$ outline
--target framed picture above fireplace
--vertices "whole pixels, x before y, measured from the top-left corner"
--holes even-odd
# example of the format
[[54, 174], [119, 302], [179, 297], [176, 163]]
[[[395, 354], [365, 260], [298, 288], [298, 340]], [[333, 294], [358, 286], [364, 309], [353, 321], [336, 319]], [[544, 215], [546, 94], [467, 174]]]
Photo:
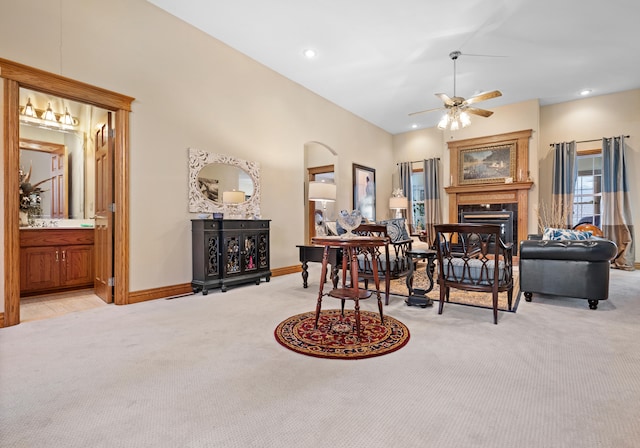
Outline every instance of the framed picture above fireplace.
[[482, 184], [487, 183], [504, 183], [507, 178], [515, 179], [517, 163], [516, 156], [517, 158], [516, 144], [514, 143], [482, 147], [464, 148], [459, 148], [458, 173], [458, 185]]

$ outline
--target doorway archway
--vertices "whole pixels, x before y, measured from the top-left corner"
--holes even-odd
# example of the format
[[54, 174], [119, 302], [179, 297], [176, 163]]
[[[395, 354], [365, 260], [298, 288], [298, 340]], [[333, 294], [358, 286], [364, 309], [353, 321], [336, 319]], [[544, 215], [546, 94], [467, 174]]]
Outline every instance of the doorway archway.
[[114, 279], [114, 304], [128, 304], [129, 276], [129, 210], [128, 184], [129, 174], [129, 114], [134, 98], [123, 95], [54, 74], [0, 58], [0, 75], [4, 82], [4, 102], [3, 106], [4, 128], [4, 239], [5, 246], [4, 267], [4, 318], [1, 326], [17, 325], [20, 321], [19, 205], [15, 187], [19, 182], [19, 88], [23, 87], [84, 103], [90, 104], [114, 112], [115, 117], [114, 174], [114, 216], [113, 235], [114, 247], [113, 254], [114, 262], [113, 269]]

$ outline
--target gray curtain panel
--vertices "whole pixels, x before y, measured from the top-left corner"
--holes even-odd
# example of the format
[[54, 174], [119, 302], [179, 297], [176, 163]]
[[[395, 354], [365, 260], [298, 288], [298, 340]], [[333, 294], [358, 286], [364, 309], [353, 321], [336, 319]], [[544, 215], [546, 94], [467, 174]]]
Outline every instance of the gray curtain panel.
[[426, 239], [431, 245], [435, 240], [435, 230], [434, 225], [442, 223], [442, 216], [440, 196], [440, 188], [441, 178], [438, 158], [424, 159], [423, 166], [425, 193], [425, 231]]
[[404, 195], [408, 200], [409, 206], [406, 211], [406, 217], [410, 232], [410, 233], [414, 234], [415, 230], [413, 223], [412, 202], [412, 191], [411, 184], [412, 166], [411, 162], [402, 162], [398, 164], [400, 186], [402, 189]]
[[552, 185], [552, 209], [549, 213], [555, 217], [563, 217], [565, 222], [552, 223], [560, 227], [572, 228], [572, 223], [574, 190], [577, 177], [576, 148], [576, 142], [572, 141], [554, 144], [553, 184]]
[[634, 233], [630, 205], [630, 194], [626, 166], [624, 135], [619, 137], [603, 138], [602, 143], [603, 173], [602, 198], [602, 229], [605, 237], [615, 242], [618, 247], [618, 254], [612, 263], [613, 267], [626, 270], [634, 270], [635, 256], [634, 242], [633, 237]]

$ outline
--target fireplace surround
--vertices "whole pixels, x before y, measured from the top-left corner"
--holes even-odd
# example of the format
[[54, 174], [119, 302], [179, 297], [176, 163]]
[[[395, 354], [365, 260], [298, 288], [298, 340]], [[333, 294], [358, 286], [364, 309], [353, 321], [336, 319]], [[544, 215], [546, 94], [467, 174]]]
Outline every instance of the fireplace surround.
[[[450, 177], [451, 185], [445, 189], [449, 196], [449, 223], [460, 222], [460, 213], [464, 211], [499, 211], [506, 210], [513, 213], [513, 224], [512, 228], [514, 247], [518, 245], [519, 241], [526, 240], [528, 233], [528, 193], [534, 182], [529, 178], [528, 159], [531, 130], [524, 130], [515, 132], [484, 137], [447, 142], [450, 153]], [[459, 176], [463, 173], [460, 155], [472, 149], [474, 153], [481, 152], [486, 148], [504, 147], [511, 145], [515, 146], [515, 158], [510, 161], [516, 165], [511, 167], [511, 172], [516, 174], [516, 177], [494, 179], [490, 182], [460, 184]]]

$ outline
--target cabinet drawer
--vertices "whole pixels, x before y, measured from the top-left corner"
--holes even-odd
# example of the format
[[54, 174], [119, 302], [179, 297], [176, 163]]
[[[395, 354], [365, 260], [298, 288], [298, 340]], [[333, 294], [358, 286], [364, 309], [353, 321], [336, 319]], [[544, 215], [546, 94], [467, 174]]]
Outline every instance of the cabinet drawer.
[[73, 245], [94, 245], [94, 229], [62, 229], [48, 228], [46, 229], [20, 229], [20, 247], [37, 247], [50, 246]]

